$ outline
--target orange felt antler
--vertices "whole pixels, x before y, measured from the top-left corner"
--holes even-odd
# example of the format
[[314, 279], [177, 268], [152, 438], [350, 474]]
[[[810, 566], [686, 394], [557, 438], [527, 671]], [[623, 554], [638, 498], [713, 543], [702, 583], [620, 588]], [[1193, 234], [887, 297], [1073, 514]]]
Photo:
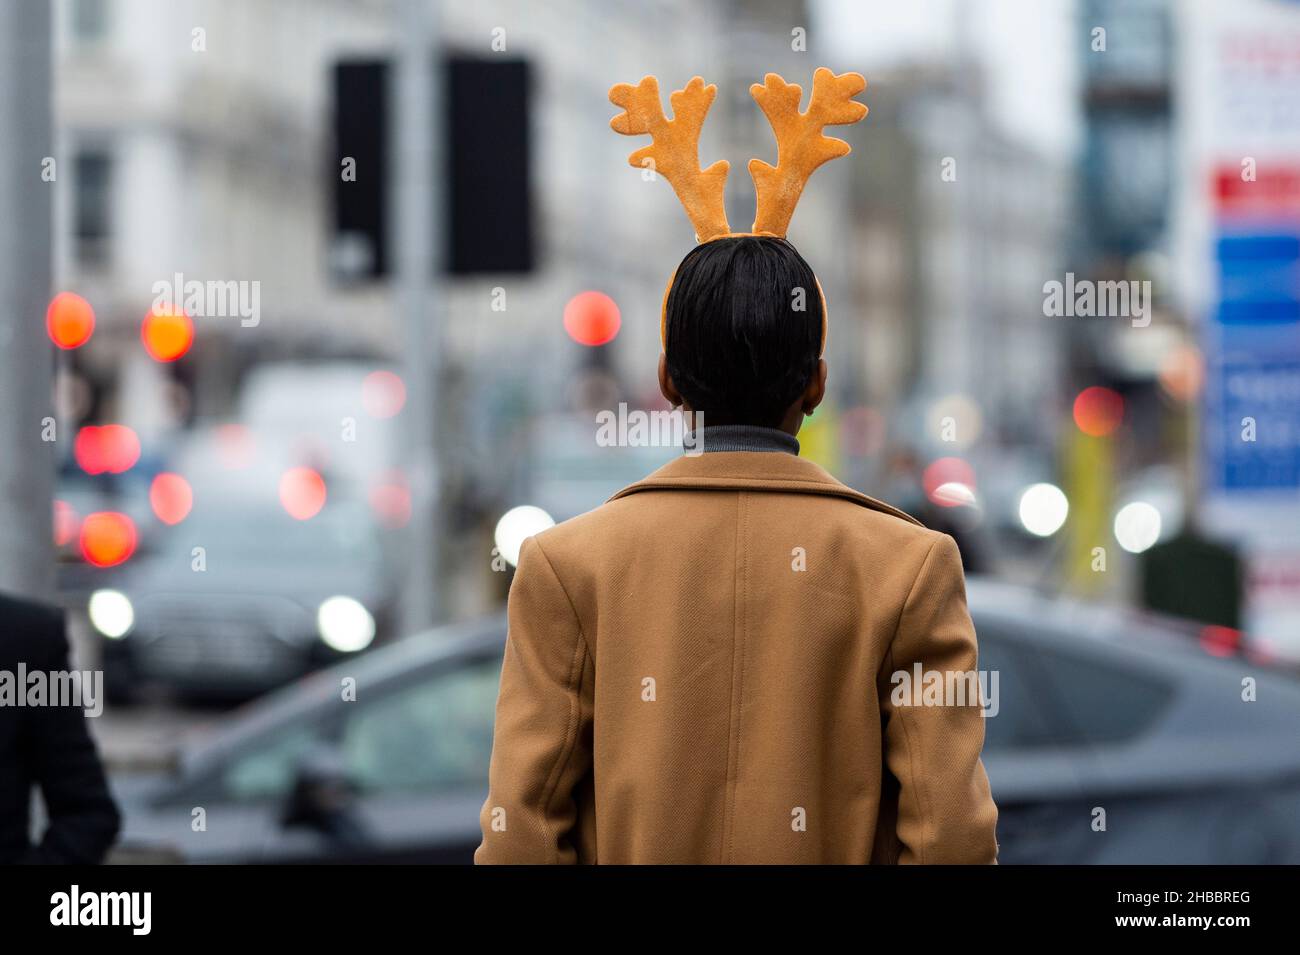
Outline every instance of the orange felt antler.
[[765, 83], [751, 85], [751, 94], [769, 120], [778, 144], [778, 161], [775, 167], [758, 159], [750, 160], [749, 169], [755, 184], [757, 207], [752, 232], [784, 236], [807, 179], [823, 163], [851, 152], [849, 143], [822, 134], [824, 126], [852, 124], [864, 118], [868, 111], [865, 105], [851, 99], [867, 85], [862, 75], [854, 72], [837, 75], [823, 66], [814, 73], [812, 94], [807, 112], [799, 113], [801, 87], [788, 83], [776, 73], [766, 73]]
[[695, 76], [684, 89], [673, 92], [670, 98], [674, 119], [668, 120], [663, 113], [657, 79], [647, 75], [637, 85], [619, 84], [610, 89], [610, 102], [625, 110], [609, 122], [615, 131], [625, 135], [651, 134], [653, 144], [637, 150], [629, 156], [629, 164], [642, 169], [647, 158], [653, 162], [652, 169], [670, 182], [693, 224], [699, 243], [730, 233], [724, 207], [724, 186], [730, 163], [719, 161], [702, 170], [698, 158], [698, 140], [705, 117], [716, 95], [716, 85], [705, 86], [701, 77]]

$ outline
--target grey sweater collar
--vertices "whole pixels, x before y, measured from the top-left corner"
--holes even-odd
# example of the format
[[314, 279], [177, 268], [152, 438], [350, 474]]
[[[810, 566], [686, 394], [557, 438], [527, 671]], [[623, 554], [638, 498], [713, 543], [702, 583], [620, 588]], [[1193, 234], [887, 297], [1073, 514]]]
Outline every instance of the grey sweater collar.
[[698, 447], [703, 453], [744, 451], [767, 452], [785, 452], [797, 456], [801, 447], [797, 438], [779, 429], [746, 425], [725, 425], [709, 426], [705, 425], [701, 442], [696, 446], [697, 434], [691, 433], [685, 447]]

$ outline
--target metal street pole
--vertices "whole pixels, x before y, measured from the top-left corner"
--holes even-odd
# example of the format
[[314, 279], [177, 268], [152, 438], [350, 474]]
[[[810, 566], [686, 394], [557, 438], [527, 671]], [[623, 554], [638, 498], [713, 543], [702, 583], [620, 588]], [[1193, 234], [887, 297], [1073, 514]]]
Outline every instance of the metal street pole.
[[401, 0], [396, 23], [399, 34], [397, 58], [389, 96], [395, 100], [390, 127], [394, 141], [394, 188], [389, 190], [395, 237], [395, 294], [400, 313], [407, 402], [403, 415], [410, 430], [405, 450], [405, 468], [411, 492], [411, 518], [407, 532], [407, 565], [401, 605], [401, 635], [407, 635], [432, 624], [441, 612], [439, 559], [442, 531], [441, 475], [437, 451], [440, 332], [442, 315], [440, 225], [442, 221], [440, 142], [436, 121], [441, 115], [441, 61], [436, 0]]
[[51, 497], [56, 444], [42, 439], [43, 419], [53, 418], [51, 383], [53, 360], [43, 321], [51, 286], [51, 195], [59, 182], [42, 179], [43, 158], [53, 156], [51, 125], [51, 15], [48, 0], [10, 0], [0, 4], [0, 175], [0, 590], [47, 598], [52, 592]]

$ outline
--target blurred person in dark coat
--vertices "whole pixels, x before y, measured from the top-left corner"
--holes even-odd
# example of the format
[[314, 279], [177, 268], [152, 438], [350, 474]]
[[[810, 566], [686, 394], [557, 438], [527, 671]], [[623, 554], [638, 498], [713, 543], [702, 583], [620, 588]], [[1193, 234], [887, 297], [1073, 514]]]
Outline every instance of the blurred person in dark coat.
[[[80, 705], [17, 706], [8, 701], [0, 707], [0, 864], [92, 864], [100, 862], [118, 833], [120, 819]], [[26, 673], [67, 671], [70, 663], [62, 613], [53, 608], [0, 595], [0, 671], [7, 671], [13, 681], [21, 666]], [[40, 788], [49, 821], [37, 845], [32, 845], [29, 834], [32, 787]]]

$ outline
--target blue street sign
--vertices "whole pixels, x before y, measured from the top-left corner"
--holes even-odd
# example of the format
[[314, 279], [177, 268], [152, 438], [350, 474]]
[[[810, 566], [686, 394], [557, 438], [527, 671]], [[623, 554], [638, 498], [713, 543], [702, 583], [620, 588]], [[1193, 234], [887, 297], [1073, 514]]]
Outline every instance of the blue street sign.
[[1207, 370], [1204, 425], [1205, 485], [1210, 491], [1257, 492], [1300, 490], [1300, 233], [1262, 230], [1253, 234], [1221, 233], [1215, 245], [1220, 287], [1219, 303], [1205, 329], [1204, 341]]

